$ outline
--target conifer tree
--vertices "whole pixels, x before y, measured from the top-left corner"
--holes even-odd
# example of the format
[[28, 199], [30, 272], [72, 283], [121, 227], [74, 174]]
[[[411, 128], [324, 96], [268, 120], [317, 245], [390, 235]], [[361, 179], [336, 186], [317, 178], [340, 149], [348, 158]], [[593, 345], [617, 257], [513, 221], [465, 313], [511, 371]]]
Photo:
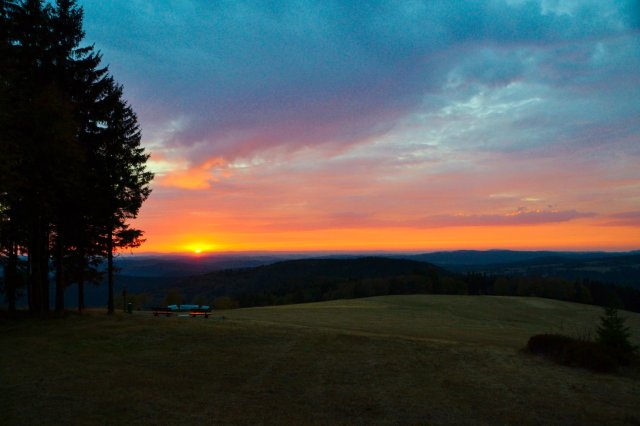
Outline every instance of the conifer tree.
[[140, 245], [142, 231], [131, 229], [128, 220], [135, 217], [150, 192], [149, 184], [153, 176], [145, 167], [148, 156], [140, 145], [140, 131], [135, 114], [123, 98], [121, 88], [100, 64], [101, 57], [92, 46], [82, 46], [82, 8], [73, 0], [46, 2], [40, 0], [0, 1], [0, 260], [4, 262], [6, 282], [5, 290], [11, 309], [15, 308], [15, 290], [18, 280], [18, 258], [21, 253], [28, 256], [28, 290], [30, 311], [37, 313], [49, 310], [49, 263], [52, 259], [56, 274], [56, 311], [64, 310], [64, 289], [74, 280], [79, 286], [79, 309], [83, 304], [82, 290], [85, 281], [95, 281], [99, 276], [96, 268], [100, 258], [107, 258], [110, 284], [109, 311], [113, 312], [113, 252], [120, 248]]
[[636, 348], [629, 340], [631, 335], [629, 327], [625, 325], [626, 319], [619, 316], [616, 308], [612, 307], [606, 307], [604, 315], [600, 318], [601, 323], [597, 330], [597, 341], [605, 345], [618, 348], [628, 352], [633, 352]]
[[50, 39], [48, 29], [49, 8], [38, 0], [27, 0], [15, 3], [9, 11], [8, 38], [10, 42], [9, 64], [4, 71], [7, 76], [5, 90], [6, 100], [11, 107], [2, 123], [0, 132], [3, 136], [1, 151], [3, 168], [4, 200], [12, 230], [20, 233], [19, 239], [23, 240], [29, 255], [29, 302], [32, 312], [48, 311], [48, 265], [49, 219], [51, 208], [51, 179], [53, 170], [49, 161], [55, 151], [53, 140], [64, 139], [64, 121], [65, 109], [61, 104], [59, 94], [51, 83]]
[[3, 279], [4, 289], [10, 313], [16, 310], [16, 303], [18, 235], [17, 212], [11, 198], [12, 193], [11, 186], [14, 179], [16, 159], [12, 153], [15, 148], [15, 133], [12, 128], [12, 108], [11, 101], [12, 93], [15, 89], [16, 68], [13, 63], [13, 50], [10, 38], [10, 27], [12, 23], [10, 16], [16, 5], [12, 1], [0, 0], [0, 150], [7, 152], [0, 156], [0, 261], [4, 270]]
[[130, 228], [128, 220], [136, 217], [142, 204], [152, 192], [149, 185], [154, 175], [147, 171], [145, 165], [149, 157], [141, 146], [141, 133], [135, 113], [122, 97], [122, 87], [112, 82], [111, 88], [104, 102], [111, 106], [103, 128], [101, 144], [98, 150], [97, 162], [98, 180], [102, 199], [99, 204], [102, 215], [104, 230], [103, 236], [107, 259], [108, 303], [108, 313], [114, 313], [114, 274], [113, 255], [119, 249], [138, 247], [141, 243], [142, 231]]

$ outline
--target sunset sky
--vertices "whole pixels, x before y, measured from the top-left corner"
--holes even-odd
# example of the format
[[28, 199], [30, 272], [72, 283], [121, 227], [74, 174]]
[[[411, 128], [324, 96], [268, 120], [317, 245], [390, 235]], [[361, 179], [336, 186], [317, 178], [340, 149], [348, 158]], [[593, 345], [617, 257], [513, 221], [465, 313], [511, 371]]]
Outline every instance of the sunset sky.
[[134, 226], [144, 229], [147, 241], [139, 252], [167, 252], [273, 250], [420, 250], [508, 248], [517, 249], [626, 250], [640, 248], [640, 3], [636, 1], [577, 0], [503, 1], [321, 1], [84, 0], [86, 42], [97, 46], [139, 117], [156, 180]]

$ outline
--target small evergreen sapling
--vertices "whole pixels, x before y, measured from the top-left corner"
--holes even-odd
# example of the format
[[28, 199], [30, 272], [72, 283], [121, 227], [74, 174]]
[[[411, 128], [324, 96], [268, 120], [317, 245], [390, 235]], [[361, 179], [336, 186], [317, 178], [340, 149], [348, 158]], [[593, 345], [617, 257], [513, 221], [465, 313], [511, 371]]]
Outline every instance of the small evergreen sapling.
[[604, 316], [601, 317], [601, 323], [597, 330], [597, 340], [598, 342], [607, 346], [618, 348], [626, 352], [635, 352], [637, 347], [632, 344], [629, 339], [631, 335], [629, 327], [625, 325], [626, 318], [618, 316], [617, 308], [612, 307], [606, 307]]

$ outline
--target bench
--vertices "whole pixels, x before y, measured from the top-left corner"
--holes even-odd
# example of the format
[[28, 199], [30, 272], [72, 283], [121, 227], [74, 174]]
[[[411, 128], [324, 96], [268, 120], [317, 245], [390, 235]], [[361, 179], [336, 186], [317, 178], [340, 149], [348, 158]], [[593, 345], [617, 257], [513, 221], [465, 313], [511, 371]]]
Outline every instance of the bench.
[[[209, 316], [211, 309], [207, 306], [200, 308], [195, 307], [189, 307], [189, 305], [182, 305], [189, 308], [183, 311], [179, 309], [175, 309], [171, 306], [167, 307], [158, 307], [152, 308], [153, 315], [157, 317], [161, 315], [164, 315], [168, 317], [174, 314], [178, 314], [181, 312], [187, 312], [190, 317], [204, 316], [205, 318], [209, 318]], [[185, 315], [178, 315], [181, 316], [187, 316]]]
[[158, 308], [153, 308], [153, 315], [157, 317], [157, 316], [161, 315], [165, 315], [168, 317], [175, 313], [175, 311], [173, 311], [170, 309], [163, 307], [156, 307]]
[[189, 313], [190, 316], [195, 318], [197, 316], [203, 316], [206, 318], [208, 318], [211, 310], [209, 309], [191, 309]]

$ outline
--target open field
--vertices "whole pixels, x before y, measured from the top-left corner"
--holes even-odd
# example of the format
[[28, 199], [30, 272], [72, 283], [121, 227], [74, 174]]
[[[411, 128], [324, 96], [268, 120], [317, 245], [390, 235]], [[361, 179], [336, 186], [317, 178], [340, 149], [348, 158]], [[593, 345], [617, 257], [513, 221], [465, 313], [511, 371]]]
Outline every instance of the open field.
[[[226, 320], [154, 317], [145, 312], [109, 317], [99, 312], [62, 319], [7, 321], [0, 322], [0, 424], [201, 424], [563, 424], [640, 424], [640, 378], [636, 370], [608, 376], [559, 366], [520, 351], [532, 334], [557, 331], [576, 336], [595, 330], [601, 308], [542, 299], [524, 298], [419, 295], [387, 297], [226, 311]], [[640, 314], [623, 313], [634, 332], [634, 343], [640, 343]]]

